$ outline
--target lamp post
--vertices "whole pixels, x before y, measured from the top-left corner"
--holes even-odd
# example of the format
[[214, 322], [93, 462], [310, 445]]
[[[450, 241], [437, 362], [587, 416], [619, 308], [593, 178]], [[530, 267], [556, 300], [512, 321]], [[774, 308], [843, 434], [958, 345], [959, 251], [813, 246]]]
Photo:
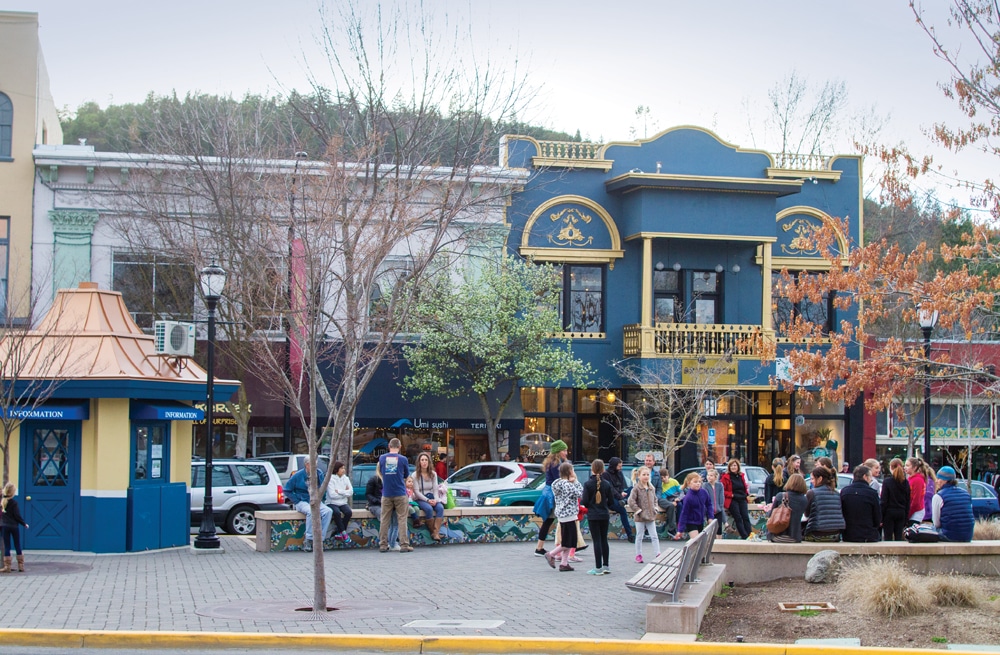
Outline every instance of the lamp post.
[[207, 378], [206, 405], [206, 424], [207, 430], [205, 446], [205, 487], [202, 522], [194, 544], [195, 549], [220, 549], [220, 540], [216, 533], [213, 512], [212, 483], [213, 471], [212, 459], [213, 453], [214, 374], [215, 336], [215, 311], [226, 280], [226, 272], [214, 262], [201, 270], [200, 277], [202, 292], [208, 311]]
[[924, 393], [924, 441], [923, 452], [925, 460], [930, 462], [931, 442], [931, 391], [930, 380], [931, 334], [938, 319], [938, 311], [922, 310], [918, 310], [918, 319], [924, 338], [924, 356], [925, 360], [924, 367], [925, 380]]

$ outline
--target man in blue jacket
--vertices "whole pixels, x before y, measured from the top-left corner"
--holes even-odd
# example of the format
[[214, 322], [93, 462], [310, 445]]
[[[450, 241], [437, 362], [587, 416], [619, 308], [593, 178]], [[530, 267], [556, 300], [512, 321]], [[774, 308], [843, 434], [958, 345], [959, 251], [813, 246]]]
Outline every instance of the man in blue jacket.
[[[285, 495], [292, 501], [294, 509], [306, 515], [305, 532], [305, 538], [303, 542], [303, 550], [308, 552], [313, 550], [312, 514], [309, 503], [308, 475], [310, 470], [310, 463], [307, 458], [305, 466], [290, 477], [284, 489]], [[320, 513], [323, 539], [327, 538], [332, 520], [333, 512], [329, 507], [321, 502], [320, 507]], [[317, 478], [318, 485], [326, 475], [322, 469], [318, 469]]]
[[973, 535], [975, 523], [970, 494], [962, 487], [957, 484], [956, 472], [951, 466], [942, 466], [937, 473], [937, 480], [938, 490], [932, 501], [932, 518], [934, 527], [938, 530], [941, 541], [960, 542], [971, 542]]

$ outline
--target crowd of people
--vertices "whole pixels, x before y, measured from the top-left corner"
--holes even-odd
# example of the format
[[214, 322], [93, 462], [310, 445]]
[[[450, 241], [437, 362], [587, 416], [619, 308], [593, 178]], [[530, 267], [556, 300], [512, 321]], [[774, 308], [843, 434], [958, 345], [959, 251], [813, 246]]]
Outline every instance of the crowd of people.
[[888, 475], [880, 480], [881, 466], [875, 459], [853, 468], [852, 482], [838, 492], [836, 473], [822, 462], [812, 469], [808, 481], [797, 471], [785, 477], [785, 461], [777, 459], [772, 463], [773, 473], [768, 479], [769, 504], [765, 507], [769, 517], [777, 506], [786, 506], [791, 510], [787, 529], [767, 535], [770, 541], [781, 543], [807, 541], [877, 542], [903, 540], [908, 526], [926, 524], [924, 534], [930, 533], [940, 541], [967, 542], [972, 540], [974, 524], [971, 495], [957, 481], [956, 471], [951, 466], [943, 466], [937, 472], [920, 458], [912, 457], [904, 462], [898, 458], [890, 461]]

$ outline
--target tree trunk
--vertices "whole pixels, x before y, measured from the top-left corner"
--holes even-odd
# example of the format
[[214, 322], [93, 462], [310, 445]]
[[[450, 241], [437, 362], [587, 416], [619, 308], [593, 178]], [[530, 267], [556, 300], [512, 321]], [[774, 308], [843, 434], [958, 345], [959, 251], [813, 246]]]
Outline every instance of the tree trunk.
[[235, 446], [235, 458], [242, 459], [246, 456], [249, 430], [249, 423], [251, 414], [246, 393], [246, 389], [244, 385], [240, 385], [237, 394], [237, 403], [227, 402], [226, 407], [234, 418], [237, 428], [237, 438]]

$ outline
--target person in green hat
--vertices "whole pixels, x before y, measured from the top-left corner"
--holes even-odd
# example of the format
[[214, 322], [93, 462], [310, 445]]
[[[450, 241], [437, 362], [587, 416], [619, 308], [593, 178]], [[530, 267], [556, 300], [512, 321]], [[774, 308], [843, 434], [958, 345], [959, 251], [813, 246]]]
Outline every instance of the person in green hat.
[[[560, 464], [568, 460], [568, 445], [562, 440], [557, 440], [551, 443], [549, 453], [542, 463], [546, 478], [545, 486], [542, 493], [552, 495], [551, 484], [560, 478], [559, 471]], [[555, 520], [554, 514], [550, 512], [549, 516], [544, 518], [539, 533], [539, 537], [535, 551], [535, 556], [544, 557], [547, 552], [544, 547], [544, 543]]]

